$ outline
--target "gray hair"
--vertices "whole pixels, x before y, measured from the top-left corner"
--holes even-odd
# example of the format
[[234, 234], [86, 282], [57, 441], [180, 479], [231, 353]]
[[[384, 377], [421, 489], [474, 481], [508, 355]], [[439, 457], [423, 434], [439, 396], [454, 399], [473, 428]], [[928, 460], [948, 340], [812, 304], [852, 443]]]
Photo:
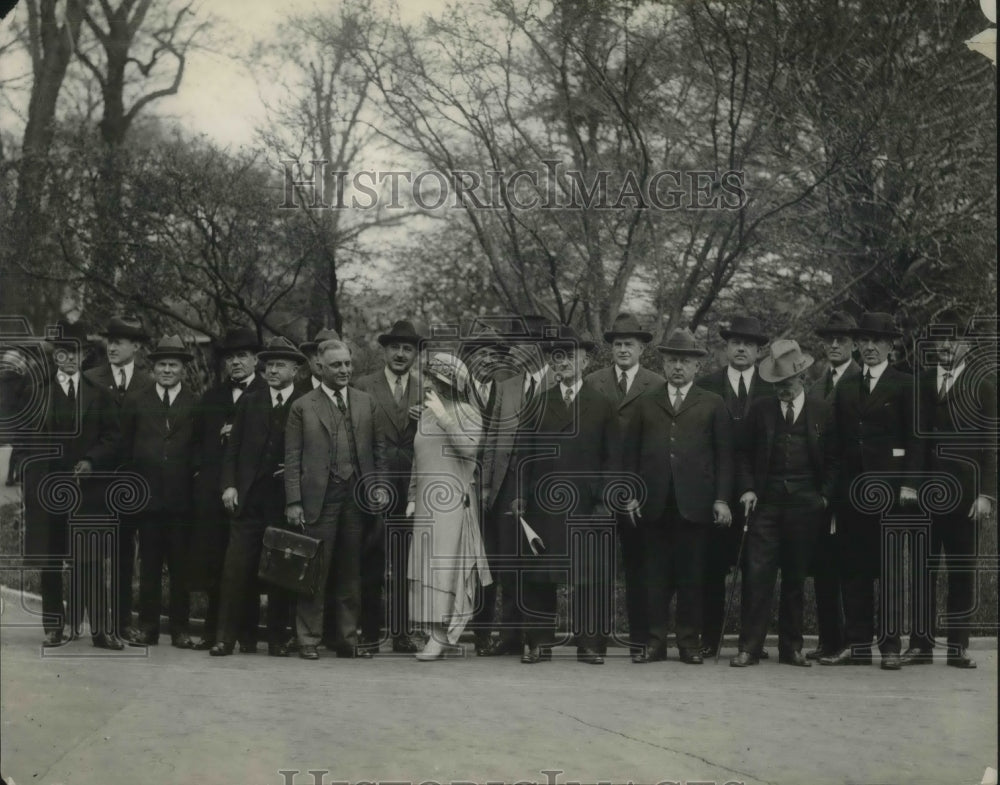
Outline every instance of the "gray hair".
[[317, 347], [317, 354], [321, 356], [328, 351], [347, 350], [350, 355], [351, 353], [350, 347], [344, 341], [333, 339], [328, 339], [320, 343]]

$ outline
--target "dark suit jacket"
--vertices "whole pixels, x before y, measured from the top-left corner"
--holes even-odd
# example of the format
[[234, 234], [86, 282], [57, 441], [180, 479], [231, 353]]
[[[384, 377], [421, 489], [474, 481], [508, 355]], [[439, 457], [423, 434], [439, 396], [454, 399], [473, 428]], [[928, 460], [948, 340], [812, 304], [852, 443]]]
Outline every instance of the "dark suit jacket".
[[[609, 473], [619, 471], [621, 467], [620, 437], [616, 415], [610, 403], [598, 392], [584, 382], [572, 406], [567, 407], [562, 397], [561, 387], [557, 384], [548, 389], [542, 399], [543, 408], [538, 427], [531, 435], [527, 435], [519, 453], [528, 459], [524, 465], [524, 489], [527, 505], [526, 519], [541, 537], [546, 546], [546, 555], [565, 555], [568, 551], [567, 518], [589, 516], [602, 504]], [[547, 479], [569, 483], [575, 488], [576, 506], [571, 509], [552, 510], [539, 503], [537, 492]], [[527, 540], [522, 540], [521, 553], [528, 553]], [[547, 580], [559, 579], [548, 574]], [[529, 578], [539, 575], [525, 575]]]
[[[828, 442], [827, 469], [823, 495], [842, 508], [851, 509], [848, 492], [853, 479], [865, 472], [889, 472], [899, 474], [907, 465], [907, 455], [918, 446], [915, 440], [913, 424], [913, 386], [909, 376], [888, 366], [872, 391], [867, 397], [862, 395], [863, 376], [841, 381], [836, 387], [832, 408], [832, 422]], [[900, 456], [893, 451], [904, 451]], [[899, 480], [893, 484], [898, 488]]]
[[919, 376], [916, 400], [917, 408], [918, 435], [907, 464], [910, 469], [949, 474], [959, 482], [962, 498], [957, 513], [965, 515], [977, 495], [985, 495], [996, 500], [997, 484], [996, 435], [989, 424], [996, 422], [997, 395], [994, 383], [989, 378], [980, 378], [967, 366], [957, 378], [943, 401], [939, 401], [937, 391], [937, 368], [928, 369]]
[[[291, 405], [285, 435], [285, 489], [286, 505], [299, 504], [303, 505], [306, 524], [315, 523], [321, 512], [330, 472], [331, 438], [342, 415], [321, 387], [300, 397]], [[358, 479], [361, 484], [370, 485], [386, 472], [385, 439], [376, 401], [369, 394], [347, 387], [347, 404], [354, 430], [361, 475]]]
[[733, 494], [735, 473], [732, 425], [722, 398], [693, 384], [676, 414], [668, 397], [668, 388], [665, 384], [654, 388], [641, 397], [636, 414], [630, 425], [631, 432], [626, 441], [630, 454], [626, 460], [627, 466], [641, 476], [647, 491], [647, 500], [640, 513], [647, 525], [654, 525], [664, 516], [669, 498], [668, 465], [672, 474], [672, 489], [680, 515], [688, 521], [708, 524], [713, 522], [713, 505], [716, 500], [729, 502]]
[[[109, 362], [105, 361], [100, 365], [86, 371], [84, 375], [108, 393], [120, 406], [123, 401], [118, 398], [118, 382], [113, 373]], [[155, 383], [150, 373], [150, 369], [135, 363], [132, 376], [126, 390], [126, 396], [131, 395], [153, 386]]]
[[827, 368], [819, 378], [814, 381], [807, 391], [807, 397], [815, 399], [820, 399], [832, 403], [837, 388], [844, 383], [861, 376], [861, 367], [857, 362], [852, 359], [828, 397], [825, 390]]
[[585, 377], [585, 382], [602, 395], [613, 406], [617, 415], [621, 436], [628, 432], [628, 424], [636, 409], [636, 403], [642, 394], [657, 386], [665, 383], [665, 378], [641, 366], [637, 370], [636, 375], [625, 397], [619, 400], [618, 385], [617, 379], [620, 372], [616, 364], [609, 367], [597, 370]]
[[[65, 515], [52, 516], [45, 508], [39, 496], [40, 486], [49, 472], [71, 472], [77, 462], [88, 459], [94, 471], [113, 470], [118, 453], [121, 437], [117, 407], [114, 401], [82, 372], [76, 394], [79, 417], [75, 429], [61, 432], [54, 418], [53, 396], [62, 394], [54, 374], [39, 390], [47, 402], [41, 422], [41, 430], [32, 432], [35, 439], [40, 432], [49, 435], [45, 446], [33, 447], [25, 459], [23, 470], [25, 521], [25, 553], [31, 555], [47, 555], [53, 526], [65, 532]], [[97, 513], [107, 512], [103, 505], [91, 492], [99, 481], [81, 479], [82, 503]]]
[[[772, 450], [779, 419], [783, 417], [783, 410], [776, 396], [756, 400], [750, 408], [747, 423], [747, 442], [744, 449], [737, 455], [737, 495], [752, 489], [761, 499], [766, 491]], [[800, 418], [804, 416], [811, 473], [816, 494], [822, 494], [825, 460], [825, 444], [830, 415], [830, 405], [823, 400], [806, 396]]]
[[[162, 400], [157, 397], [155, 385], [140, 393], [126, 398], [121, 409], [124, 466], [145, 478], [150, 487], [150, 502], [146, 509], [150, 512], [164, 512], [188, 515], [192, 507], [193, 477], [201, 465], [200, 450], [200, 435], [197, 428], [197, 399], [184, 385], [171, 405], [169, 417], [170, 425], [168, 430]], [[188, 520], [178, 521], [187, 524]]]
[[[279, 465], [267, 465], [265, 452], [272, 409], [270, 390], [266, 385], [262, 388], [246, 392], [237, 403], [233, 427], [223, 455], [220, 484], [217, 492], [221, 499], [221, 492], [230, 487], [236, 487], [238, 503], [235, 517], [240, 518], [246, 513], [252, 485], [259, 480], [269, 481], [275, 472], [279, 470]], [[281, 447], [279, 463], [283, 460], [284, 431], [292, 403], [303, 394], [294, 390], [291, 396], [282, 406], [281, 431], [279, 436]], [[274, 506], [281, 511], [284, 506], [283, 496]]]
[[375, 399], [385, 438], [386, 466], [398, 488], [397, 499], [405, 507], [406, 495], [414, 454], [413, 444], [418, 422], [408, 416], [409, 407], [420, 403], [422, 399], [421, 382], [416, 374], [410, 374], [405, 397], [402, 406], [397, 405], [385, 376], [384, 369], [379, 370], [353, 381], [351, 386], [371, 396]]

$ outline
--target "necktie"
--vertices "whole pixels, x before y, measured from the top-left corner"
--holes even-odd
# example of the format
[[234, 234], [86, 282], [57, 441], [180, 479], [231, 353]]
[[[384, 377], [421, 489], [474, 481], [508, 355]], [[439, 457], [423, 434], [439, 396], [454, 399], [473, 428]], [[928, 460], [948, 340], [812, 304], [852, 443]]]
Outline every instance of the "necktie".
[[785, 419], [786, 425], [790, 427], [794, 425], [794, 412], [793, 405], [790, 401], [786, 405]]
[[625, 397], [628, 389], [626, 371], [621, 371], [619, 379], [618, 386], [619, 398], [621, 399]]
[[866, 397], [870, 394], [871, 390], [871, 386], [872, 378], [870, 371], [870, 369], [866, 369], [865, 373], [863, 377], [862, 386], [862, 394]]
[[70, 402], [75, 402], [75, 387], [74, 382], [72, 377], [69, 377], [67, 383], [68, 383], [67, 390], [67, 397]]
[[946, 397], [950, 381], [952, 377], [952, 373], [949, 371], [943, 374], [941, 384], [938, 391], [938, 397], [942, 400]]
[[397, 375], [395, 378], [393, 394], [396, 402], [398, 406], [402, 401], [404, 391], [401, 377]]
[[741, 371], [738, 386], [738, 399], [741, 407], [745, 407], [748, 394], [746, 383], [742, 372]]
[[280, 408], [283, 403], [283, 396], [281, 392], [277, 392], [275, 399], [274, 408]]
[[564, 401], [567, 407], [571, 407], [573, 400], [573, 393], [572, 388], [566, 388], [564, 394]]
[[357, 449], [353, 425], [348, 414], [347, 406], [340, 389], [335, 392], [335, 399], [337, 407], [344, 416], [345, 426], [347, 433], [352, 465], [355, 467], [355, 471], [360, 475], [360, 466], [357, 454]]
[[127, 384], [126, 381], [126, 375], [123, 369], [119, 369], [119, 378], [118, 391], [121, 396], [125, 393]]
[[164, 387], [163, 399], [162, 399], [164, 408], [165, 424], [167, 431], [171, 430], [170, 429], [170, 421], [169, 416], [170, 404], [169, 391]]
[[834, 388], [835, 372], [832, 366], [828, 369], [827, 376], [825, 386], [825, 396], [829, 397], [833, 391]]
[[679, 411], [681, 405], [684, 397], [682, 393], [681, 388], [675, 388], [675, 395], [673, 403], [673, 407], [675, 411]]
[[536, 386], [536, 381], [534, 376], [529, 377], [529, 382], [527, 392], [525, 396], [525, 402], [526, 404], [531, 402], [535, 394]]

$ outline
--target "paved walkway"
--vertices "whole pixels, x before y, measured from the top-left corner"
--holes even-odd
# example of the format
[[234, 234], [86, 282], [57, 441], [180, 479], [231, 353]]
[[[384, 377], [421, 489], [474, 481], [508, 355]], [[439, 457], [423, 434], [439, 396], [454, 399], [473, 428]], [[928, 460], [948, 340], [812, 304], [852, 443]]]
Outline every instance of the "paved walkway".
[[[38, 622], [6, 593], [0, 633], [0, 709], [3, 777], [20, 785], [114, 785], [118, 783], [226, 785], [312, 785], [310, 770], [328, 770], [321, 783], [372, 781], [439, 782], [636, 782], [689, 781], [763, 783], [977, 783], [997, 759], [997, 650], [977, 650], [978, 671], [964, 672], [936, 664], [890, 673], [871, 668], [793, 668], [770, 662], [742, 671], [721, 665], [686, 666], [676, 660], [638, 667], [619, 657], [598, 668], [565, 659], [526, 667], [513, 657], [422, 662], [386, 654], [370, 661], [323, 658], [318, 662], [240, 655], [219, 659], [165, 645], [97, 656], [86, 638], [42, 656]], [[303, 772], [291, 780], [281, 770]]]

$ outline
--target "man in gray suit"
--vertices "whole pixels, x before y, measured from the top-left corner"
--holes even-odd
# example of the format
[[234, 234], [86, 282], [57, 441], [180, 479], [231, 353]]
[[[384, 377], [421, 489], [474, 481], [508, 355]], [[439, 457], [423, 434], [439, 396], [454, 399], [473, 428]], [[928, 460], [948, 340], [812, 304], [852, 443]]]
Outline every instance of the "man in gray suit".
[[372, 652], [357, 647], [357, 627], [360, 604], [360, 562], [367, 518], [357, 499], [367, 496], [380, 506], [388, 501], [386, 490], [375, 487], [376, 480], [386, 471], [384, 435], [375, 400], [366, 393], [348, 388], [352, 371], [351, 351], [343, 342], [330, 340], [320, 344], [318, 353], [322, 385], [294, 401], [289, 412], [285, 437], [285, 514], [289, 525], [323, 541], [327, 552], [318, 579], [319, 588], [311, 598], [299, 598], [296, 614], [296, 631], [302, 659], [318, 660], [318, 645], [321, 639], [326, 596], [323, 590], [329, 573], [333, 570], [335, 613], [334, 645], [338, 657], [372, 657]]
[[[584, 381], [611, 403], [617, 414], [619, 427], [618, 432], [623, 440], [629, 429], [629, 424], [636, 411], [639, 396], [665, 383], [665, 378], [638, 363], [653, 334], [642, 329], [635, 317], [628, 313], [620, 313], [609, 330], [604, 333], [604, 338], [612, 347], [613, 365], [593, 372]], [[648, 640], [648, 621], [646, 589], [643, 577], [643, 548], [639, 530], [630, 517], [618, 515], [617, 525], [624, 569], [626, 605], [629, 625], [629, 638], [633, 657], [639, 656]], [[626, 445], [619, 446], [620, 453]]]
[[[810, 572], [813, 576], [817, 612], [818, 646], [806, 653], [807, 659], [814, 660], [834, 654], [842, 649], [844, 644], [844, 612], [837, 557], [839, 548], [831, 507], [828, 507], [821, 519], [819, 531], [813, 547], [813, 555]], [[822, 339], [829, 365], [822, 376], [810, 386], [807, 396], [811, 399], [821, 399], [832, 405], [835, 392], [841, 384], [860, 377], [862, 367], [852, 358], [857, 346], [852, 332], [858, 327], [856, 321], [849, 313], [833, 312], [825, 325], [815, 330]]]

